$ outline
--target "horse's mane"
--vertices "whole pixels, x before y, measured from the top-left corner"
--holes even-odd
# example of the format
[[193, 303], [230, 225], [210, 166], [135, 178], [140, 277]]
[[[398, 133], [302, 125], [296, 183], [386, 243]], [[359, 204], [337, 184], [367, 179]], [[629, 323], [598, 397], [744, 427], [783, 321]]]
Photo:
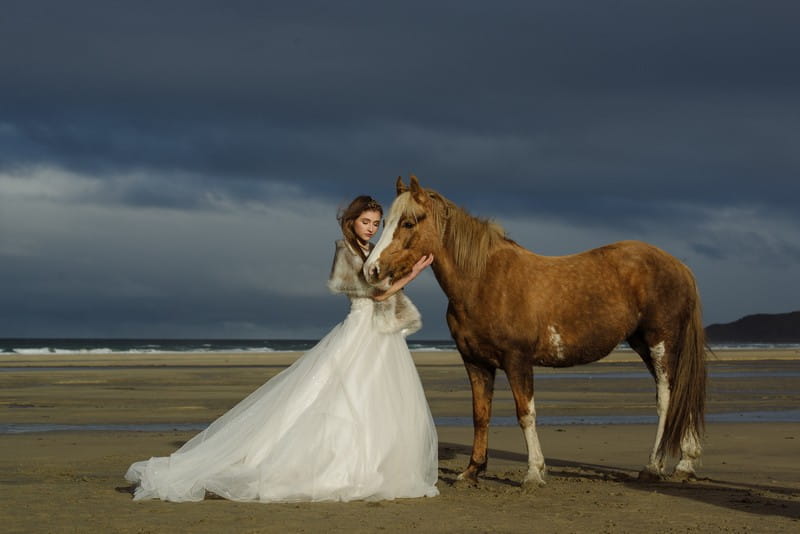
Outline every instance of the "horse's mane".
[[[432, 209], [430, 214], [446, 248], [452, 252], [456, 266], [467, 275], [476, 277], [482, 274], [491, 251], [501, 243], [514, 243], [506, 235], [503, 226], [493, 221], [473, 216], [466, 211], [435, 191], [427, 189], [424, 191], [431, 200]], [[402, 212], [413, 216], [419, 214], [417, 204], [410, 193], [406, 195], [401, 195], [396, 199]]]

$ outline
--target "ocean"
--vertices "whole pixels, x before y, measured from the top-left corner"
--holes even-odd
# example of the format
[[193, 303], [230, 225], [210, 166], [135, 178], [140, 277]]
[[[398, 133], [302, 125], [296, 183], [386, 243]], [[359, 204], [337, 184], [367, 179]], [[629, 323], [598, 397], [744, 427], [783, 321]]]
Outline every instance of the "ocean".
[[[64, 338], [0, 338], [0, 354], [18, 354], [23, 355], [46, 354], [116, 354], [159, 353], [197, 353], [302, 352], [314, 346], [319, 340], [311, 339], [164, 339]], [[413, 351], [448, 351], [455, 350], [455, 343], [451, 340], [408, 340], [409, 348]]]
[[[43, 354], [104, 354], [169, 353], [194, 353], [303, 352], [314, 346], [319, 341], [315, 339], [130, 339], [104, 338], [0, 338], [0, 354], [18, 354], [22, 355]], [[448, 351], [457, 350], [452, 339], [442, 340], [421, 340], [409, 339], [408, 344], [411, 351]], [[711, 345], [712, 350], [737, 349], [747, 350], [770, 349], [800, 349], [800, 344], [727, 344]], [[618, 350], [630, 350], [624, 343]]]

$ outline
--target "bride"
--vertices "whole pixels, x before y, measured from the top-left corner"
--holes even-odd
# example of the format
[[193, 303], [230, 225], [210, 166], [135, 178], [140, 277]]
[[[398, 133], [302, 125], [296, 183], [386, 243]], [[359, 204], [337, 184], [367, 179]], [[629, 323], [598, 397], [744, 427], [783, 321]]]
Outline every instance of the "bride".
[[209, 492], [231, 500], [269, 502], [374, 500], [437, 495], [437, 435], [420, 381], [404, 337], [421, 327], [418, 310], [400, 290], [433, 261], [433, 256], [421, 258], [409, 275], [396, 281], [384, 294], [365, 283], [361, 270], [384, 211], [370, 196], [358, 196], [339, 217], [344, 239], [336, 242], [336, 251], [328, 287], [334, 292], [344, 293], [351, 299], [351, 311], [344, 320], [287, 369], [268, 381], [169, 456], [133, 463], [124, 477], [136, 485], [134, 500], [157, 498], [169, 501], [200, 501]]

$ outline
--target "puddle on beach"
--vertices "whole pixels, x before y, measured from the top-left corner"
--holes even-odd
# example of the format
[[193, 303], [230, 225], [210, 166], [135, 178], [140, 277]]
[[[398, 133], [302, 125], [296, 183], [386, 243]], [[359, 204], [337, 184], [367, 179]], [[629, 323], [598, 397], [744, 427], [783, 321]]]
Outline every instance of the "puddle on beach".
[[[72, 366], [46, 367], [24, 366], [6, 366], [0, 367], [0, 373], [71, 372], [101, 370], [145, 370], [150, 369], [163, 370], [168, 369], [191, 370], [232, 366], [215, 366], [192, 365], [192, 366]], [[651, 379], [649, 372], [642, 370], [630, 370], [585, 372], [581, 371], [573, 372], [552, 371], [536, 368], [534, 380], [557, 380], [561, 379], [578, 380], [629, 379]], [[791, 378], [800, 377], [800, 369], [766, 370], [734, 370], [729, 367], [717, 369], [712, 368], [708, 370], [710, 378], [734, 378], [738, 379], [757, 378]], [[234, 367], [279, 368], [287, 367], [284, 365], [233, 366]], [[498, 373], [498, 380], [504, 380], [504, 374]]]
[[[140, 424], [63, 424], [41, 423], [0, 423], [0, 435], [47, 432], [80, 431], [128, 431], [151, 432], [186, 431], [201, 431], [208, 426], [204, 423], [162, 423]], [[603, 415], [577, 416], [537, 416], [537, 425], [544, 426], [589, 425], [619, 425], [654, 424], [658, 421], [655, 416], [645, 415]], [[711, 423], [800, 423], [800, 409], [779, 411], [762, 411], [719, 413], [706, 414], [706, 422]], [[434, 417], [436, 426], [472, 426], [472, 417]], [[518, 426], [516, 417], [493, 417], [491, 422], [492, 426]]]

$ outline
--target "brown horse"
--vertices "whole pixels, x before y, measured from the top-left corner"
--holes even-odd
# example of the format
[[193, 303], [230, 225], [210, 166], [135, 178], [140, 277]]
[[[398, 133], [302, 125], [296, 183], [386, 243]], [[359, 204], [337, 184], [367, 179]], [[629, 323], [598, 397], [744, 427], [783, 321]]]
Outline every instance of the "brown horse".
[[470, 463], [458, 478], [474, 483], [487, 466], [487, 436], [496, 369], [504, 369], [514, 396], [518, 420], [525, 437], [528, 453], [528, 469], [523, 486], [544, 485], [545, 465], [535, 427], [533, 365], [561, 367], [590, 363], [606, 356], [625, 339], [643, 360], [656, 382], [658, 423], [655, 444], [640, 478], [664, 478], [666, 455], [682, 455], [673, 475], [691, 479], [701, 452], [700, 438], [703, 429], [706, 374], [704, 333], [701, 321], [701, 305], [694, 278], [687, 266], [660, 249], [641, 242], [624, 241], [570, 256], [548, 257], [534, 254], [507, 238], [499, 225], [470, 215], [433, 190], [422, 189], [413, 175], [407, 188], [398, 177], [397, 196], [387, 217], [385, 229], [363, 268], [368, 281], [380, 288], [387, 288], [391, 280], [404, 276], [422, 255], [433, 253], [433, 272], [449, 300], [447, 322], [469, 376], [473, 397], [474, 439]]

